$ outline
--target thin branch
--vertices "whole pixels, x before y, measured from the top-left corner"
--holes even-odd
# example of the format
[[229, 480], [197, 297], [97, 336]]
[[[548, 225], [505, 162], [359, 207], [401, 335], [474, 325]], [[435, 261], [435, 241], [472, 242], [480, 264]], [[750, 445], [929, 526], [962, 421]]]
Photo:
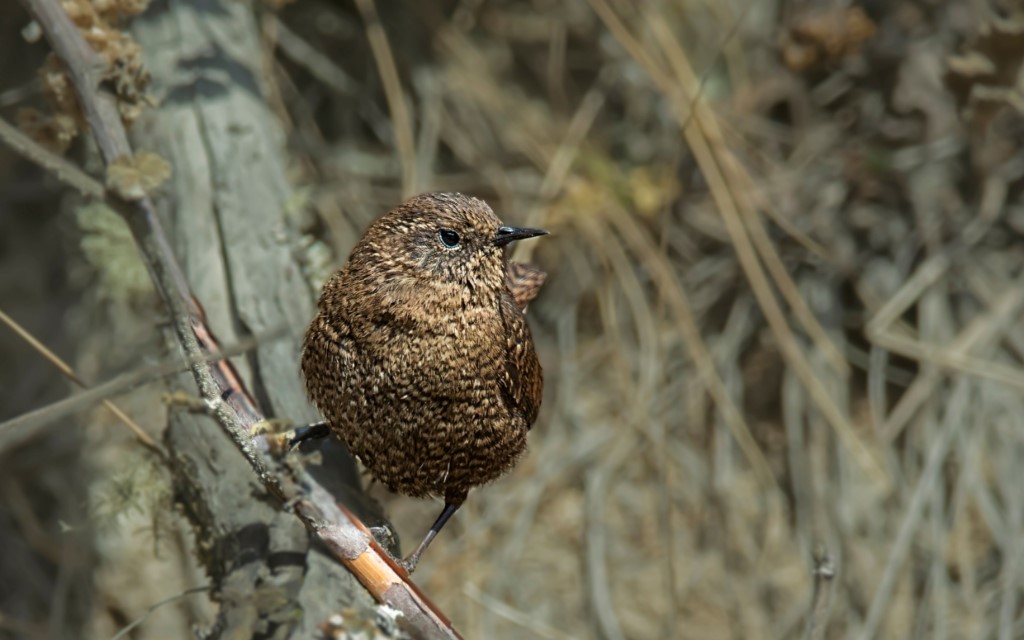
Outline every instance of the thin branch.
[[463, 588], [463, 593], [495, 614], [521, 627], [535, 637], [553, 640], [569, 640], [573, 637], [536, 619], [535, 614], [528, 613], [517, 609], [498, 599], [481, 591], [477, 586], [468, 582]]
[[[250, 437], [251, 426], [264, 419], [231, 365], [224, 360], [211, 365], [199, 362], [191, 367], [201, 394], [222, 428], [228, 433], [267, 489], [277, 495], [378, 600], [401, 611], [415, 634], [425, 638], [460, 638], [448, 621], [408, 579], [358, 520], [343, 510], [329, 493], [300, 466], [286, 460], [270, 459], [267, 439]], [[85, 115], [107, 165], [120, 157], [133, 155], [113, 96], [99, 85], [105, 63], [89, 46], [57, 0], [22, 0], [66, 66]], [[152, 199], [145, 197], [129, 202], [121, 200], [116, 208], [125, 218], [146, 261], [155, 286], [169, 308], [179, 342], [189, 358], [203, 357], [204, 353], [217, 350], [217, 342], [205, 322], [201, 306], [193, 296], [162, 229]]]
[[47, 171], [67, 186], [73, 188], [83, 195], [98, 199], [105, 199], [105, 190], [103, 185], [81, 170], [77, 166], [41, 145], [2, 118], [0, 118], [0, 139], [18, 153]]
[[[87, 389], [88, 385], [77, 375], [71, 367], [13, 319], [0, 309], [0, 320], [52, 364], [66, 377], [83, 389]], [[123, 423], [130, 429], [143, 444], [162, 455], [163, 449], [132, 419], [119, 407], [109, 400], [103, 399], [103, 404], [109, 410]]]
[[943, 479], [943, 466], [955, 441], [958, 431], [965, 428], [971, 408], [970, 404], [973, 379], [964, 377], [957, 380], [951, 392], [940, 430], [932, 439], [925, 463], [909, 501], [903, 509], [904, 515], [891, 546], [868, 610], [864, 624], [856, 638], [860, 640], [871, 640], [875, 638], [892, 604], [893, 594], [896, 589], [901, 570], [917, 539], [917, 532], [926, 511], [929, 499]]
[[824, 640], [827, 627], [827, 621], [834, 587], [835, 569], [827, 552], [815, 553], [813, 574], [814, 582], [812, 601], [804, 636], [804, 640]]
[[101, 90], [99, 86], [108, 65], [86, 42], [59, 2], [47, 1], [23, 0], [23, 3], [43, 29], [47, 39], [60, 59], [64, 63], [78, 95], [83, 114], [92, 129], [106, 164], [113, 162], [117, 157], [132, 155], [127, 134], [121, 121], [115, 97], [107, 91]]
[[140, 367], [94, 385], [82, 392], [14, 417], [0, 423], [0, 454], [38, 435], [46, 427], [77, 412], [85, 410], [112, 397], [132, 390], [163, 377], [188, 371], [196, 364], [211, 363], [245, 353], [261, 343], [284, 335], [284, 331], [272, 331], [240, 340], [226, 349], [200, 355], [196, 358], [187, 358], [185, 362], [178, 360], [162, 362]]
[[388, 39], [378, 16], [374, 0], [356, 0], [356, 5], [364, 21], [371, 49], [376, 62], [391, 115], [391, 119], [397, 148], [402, 166], [402, 177], [403, 197], [410, 197], [419, 189], [417, 175], [415, 144], [411, 115], [402, 87], [401, 81]]
[[113, 636], [112, 635], [111, 640], [119, 640], [127, 636], [134, 629], [146, 621], [152, 613], [161, 607], [178, 601], [194, 594], [207, 592], [211, 590], [211, 586], [205, 585], [187, 589], [179, 593], [157, 602], [147, 608], [143, 615], [139, 617], [124, 627]]
[[603, 466], [587, 472], [584, 482], [586, 507], [585, 550], [587, 577], [586, 591], [591, 611], [599, 636], [607, 640], [620, 640], [626, 637], [622, 630], [613, 602], [610, 577], [608, 573], [606, 553], [607, 535], [605, 520], [605, 500], [609, 492], [608, 484], [611, 474], [617, 470], [628, 450], [621, 446], [614, 450]]
[[349, 97], [358, 91], [357, 83], [337, 64], [329, 57], [319, 51], [294, 32], [283, 22], [269, 13], [264, 18], [267, 24], [271, 25], [276, 39], [277, 48], [286, 56], [295, 63], [302, 66], [315, 78], [337, 94]]

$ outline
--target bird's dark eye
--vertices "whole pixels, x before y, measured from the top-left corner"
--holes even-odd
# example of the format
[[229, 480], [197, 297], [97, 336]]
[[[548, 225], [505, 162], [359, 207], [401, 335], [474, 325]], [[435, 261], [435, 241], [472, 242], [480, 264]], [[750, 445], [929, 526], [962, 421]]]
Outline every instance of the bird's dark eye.
[[441, 229], [438, 235], [442, 243], [449, 248], [455, 248], [459, 246], [460, 241], [460, 237], [458, 233], [449, 229]]

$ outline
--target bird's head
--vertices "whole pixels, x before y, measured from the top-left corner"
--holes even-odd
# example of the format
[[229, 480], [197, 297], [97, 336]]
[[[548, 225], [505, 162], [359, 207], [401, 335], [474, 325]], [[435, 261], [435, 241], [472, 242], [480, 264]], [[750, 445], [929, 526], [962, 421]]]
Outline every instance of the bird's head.
[[353, 251], [350, 260], [367, 269], [367, 276], [384, 279], [384, 287], [410, 285], [434, 288], [461, 289], [464, 295], [496, 294], [505, 286], [506, 270], [505, 248], [510, 242], [546, 234], [545, 230], [504, 226], [485, 201], [457, 193], [429, 193], [414, 197], [375, 221]]

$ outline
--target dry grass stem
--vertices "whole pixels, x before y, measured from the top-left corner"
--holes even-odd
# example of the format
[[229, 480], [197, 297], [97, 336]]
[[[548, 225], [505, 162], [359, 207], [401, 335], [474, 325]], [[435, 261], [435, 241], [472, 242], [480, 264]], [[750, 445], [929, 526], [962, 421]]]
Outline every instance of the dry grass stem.
[[[48, 361], [66, 377], [82, 389], [89, 389], [88, 385], [81, 379], [67, 363], [40, 342], [25, 329], [0, 309], [0, 320]], [[102, 403], [115, 417], [131, 430], [141, 443], [160, 453], [163, 449], [132, 419], [119, 407], [111, 401], [104, 399]]]
[[[253, 86], [271, 93], [272, 108], [287, 136], [288, 177], [296, 188], [280, 230], [253, 240], [260, 250], [297, 256], [295, 273], [273, 272], [311, 295], [344, 259], [359, 232], [412, 191], [457, 190], [486, 199], [504, 221], [551, 230], [546, 242], [518, 246], [512, 257], [537, 264], [550, 274], [528, 315], [545, 373], [543, 413], [530, 433], [530, 451], [507, 477], [476, 492], [431, 549], [415, 580], [469, 636], [634, 638], [1016, 638], [1024, 624], [1020, 456], [1024, 449], [1024, 155], [1015, 142], [1023, 129], [1019, 67], [1024, 62], [1024, 12], [997, 1], [999, 18], [974, 1], [953, 0], [936, 13], [932, 4], [571, 0], [399, 4], [364, 0], [261, 9], [264, 49]], [[83, 342], [78, 360], [69, 360], [84, 379], [109, 380], [124, 364], [102, 367], [118, 350], [92, 346], [132, 304], [92, 302], [93, 272], [78, 274], [74, 247], [52, 249], [55, 228], [72, 237], [62, 222], [52, 184], [14, 166], [2, 203], [20, 214], [1, 218], [11, 259], [0, 280], [5, 310], [58, 351], [54, 334]], [[0, 538], [33, 584], [47, 584], [73, 550], [53, 519], [45, 487], [64, 486], [34, 457], [12, 456], [11, 534], [0, 523]], [[50, 369], [24, 340], [9, 340], [13, 356], [22, 359], [0, 386], [15, 389], [13, 408], [0, 419], [0, 455], [43, 433], [45, 423], [107, 396], [95, 388], [33, 413], [65, 389], [43, 393], [40, 370]], [[39, 146], [62, 135], [54, 112], [13, 113], [61, 95], [60, 74], [37, 79], [10, 61], [32, 50], [16, 33], [1, 43], [10, 87], [0, 87], [0, 102], [36, 142], [10, 135], [0, 120], [0, 137], [51, 171], [63, 171]], [[71, 603], [68, 585], [21, 591], [0, 602], [0, 624], [47, 621], [52, 602]], [[440, 506], [373, 489], [404, 543], [419, 537]], [[131, 631], [142, 639], [175, 607], [163, 607]], [[266, 344], [243, 363], [257, 369], [288, 355], [264, 358]], [[100, 184], [86, 175], [59, 179], [87, 192]], [[146, 606], [125, 606], [109, 637]], [[102, 429], [48, 430], [46, 442]], [[147, 391], [116, 400], [145, 425], [134, 403]], [[191, 108], [187, 82], [168, 105]], [[225, 237], [251, 237], [251, 229], [210, 228]], [[50, 314], [49, 300], [62, 300], [67, 314]], [[40, 604], [22, 616], [18, 597]], [[75, 617], [65, 605], [53, 607], [63, 620]]]

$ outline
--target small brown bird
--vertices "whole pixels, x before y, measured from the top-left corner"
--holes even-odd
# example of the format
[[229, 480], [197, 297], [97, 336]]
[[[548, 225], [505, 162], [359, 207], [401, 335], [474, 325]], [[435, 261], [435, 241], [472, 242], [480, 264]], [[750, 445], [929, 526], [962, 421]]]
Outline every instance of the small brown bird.
[[414, 497], [440, 496], [446, 506], [417, 549], [401, 562], [410, 573], [434, 537], [465, 500], [470, 489], [493, 480], [510, 470], [526, 450], [527, 433], [537, 416], [542, 396], [542, 373], [523, 311], [543, 280], [543, 273], [526, 266], [507, 263], [503, 247], [514, 241], [546, 234], [546, 230], [505, 227], [484, 201], [456, 193], [435, 193], [416, 196], [374, 222], [352, 251], [348, 261], [324, 286], [317, 313], [305, 335], [301, 364], [310, 397], [325, 418], [327, 430], [340, 438], [376, 478], [394, 492]]

